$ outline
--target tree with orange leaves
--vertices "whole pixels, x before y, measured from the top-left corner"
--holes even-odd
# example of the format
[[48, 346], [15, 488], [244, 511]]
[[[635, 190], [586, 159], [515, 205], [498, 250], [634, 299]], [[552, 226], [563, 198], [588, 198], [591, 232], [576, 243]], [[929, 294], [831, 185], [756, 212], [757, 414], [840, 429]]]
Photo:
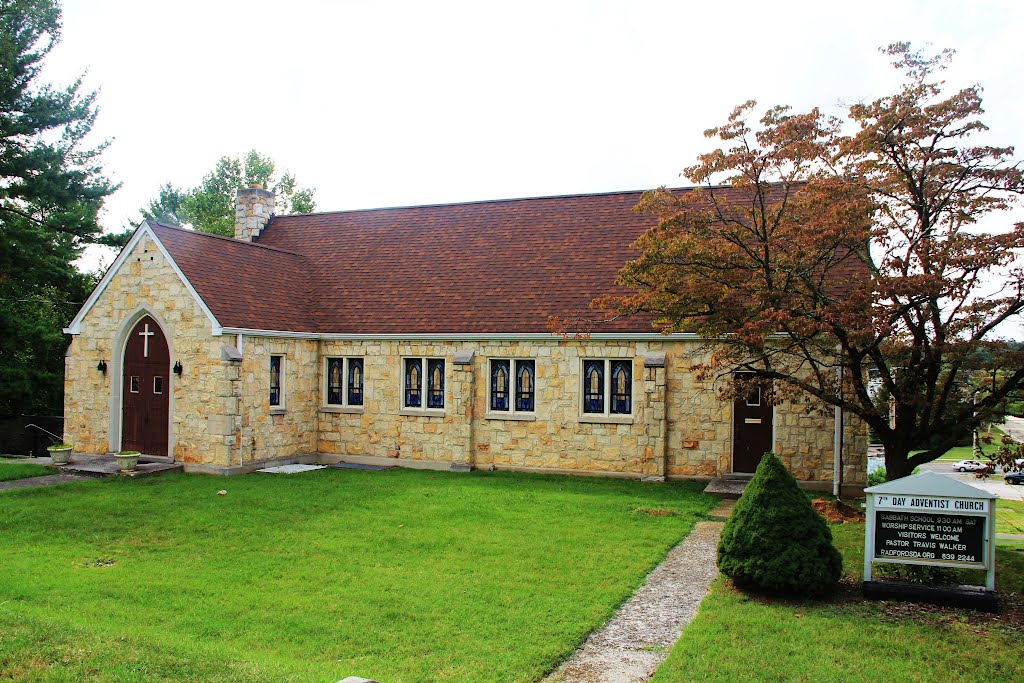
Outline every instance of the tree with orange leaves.
[[[773, 400], [804, 400], [838, 407], [865, 420], [884, 445], [887, 474], [891, 479], [909, 474], [915, 466], [934, 460], [955, 444], [958, 434], [991, 418], [1024, 383], [1024, 355], [1017, 346], [998, 340], [999, 325], [1017, 319], [1024, 308], [1024, 271], [1016, 251], [1024, 247], [1024, 223], [981, 231], [978, 220], [1006, 214], [1024, 193], [1024, 180], [1012, 148], [977, 145], [971, 138], [986, 130], [979, 85], [945, 95], [943, 82], [932, 79], [952, 58], [952, 50], [928, 58], [901, 42], [884, 50], [907, 78], [897, 93], [849, 107], [849, 124], [816, 110], [798, 115], [786, 107], [771, 108], [755, 127], [747, 120], [756, 103], [738, 106], [724, 125], [705, 132], [723, 146], [701, 156], [683, 175], [700, 187], [677, 194], [664, 188], [646, 193], [636, 209], [656, 215], [658, 223], [635, 243], [641, 254], [622, 269], [618, 281], [635, 290], [631, 295], [594, 302], [623, 314], [649, 312], [666, 332], [698, 332], [707, 342], [697, 369], [704, 377], [725, 377], [725, 394], [746, 391], [735, 372], [750, 372], [772, 392]], [[999, 350], [1000, 370], [980, 393], [969, 385], [981, 354]], [[927, 441], [935, 446], [913, 455], [910, 450]]]

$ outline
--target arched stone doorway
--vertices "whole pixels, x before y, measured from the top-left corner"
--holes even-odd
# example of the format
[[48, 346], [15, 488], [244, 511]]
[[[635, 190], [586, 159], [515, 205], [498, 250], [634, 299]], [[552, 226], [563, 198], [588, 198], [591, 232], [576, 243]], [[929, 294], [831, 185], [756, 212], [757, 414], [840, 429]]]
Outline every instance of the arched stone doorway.
[[126, 450], [136, 450], [144, 454], [168, 456], [168, 425], [170, 386], [170, 356], [168, 344], [160, 327], [152, 317], [145, 315], [135, 325], [126, 338], [123, 357], [122, 392], [121, 449]]

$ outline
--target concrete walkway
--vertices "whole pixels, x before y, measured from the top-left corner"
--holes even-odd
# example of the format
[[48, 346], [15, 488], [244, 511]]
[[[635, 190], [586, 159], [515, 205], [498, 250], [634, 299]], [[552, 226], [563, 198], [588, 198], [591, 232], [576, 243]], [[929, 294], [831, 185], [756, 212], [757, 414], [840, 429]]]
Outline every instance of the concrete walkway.
[[[693, 618], [711, 583], [718, 574], [716, 563], [717, 544], [724, 523], [720, 521], [698, 522], [688, 537], [669, 552], [665, 560], [648, 575], [643, 586], [599, 629], [591, 634], [575, 653], [544, 681], [551, 683], [640, 683], [648, 680], [679, 638], [682, 630]], [[713, 518], [726, 518], [734, 501], [725, 501], [713, 514]]]

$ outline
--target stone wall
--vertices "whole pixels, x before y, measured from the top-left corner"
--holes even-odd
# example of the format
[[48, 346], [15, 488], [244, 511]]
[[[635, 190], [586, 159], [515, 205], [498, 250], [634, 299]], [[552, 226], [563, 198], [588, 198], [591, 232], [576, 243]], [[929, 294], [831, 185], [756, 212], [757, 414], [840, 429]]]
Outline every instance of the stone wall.
[[[211, 323], [151, 239], [143, 238], [128, 256], [82, 322], [80, 335], [75, 336], [67, 354], [65, 366], [65, 440], [81, 452], [103, 453], [119, 449], [120, 441], [115, 416], [110, 413], [121, 379], [120, 358], [124, 337], [140, 316], [149, 313], [160, 323], [168, 337], [172, 365], [178, 360], [185, 370], [180, 377], [170, 373], [170, 455], [182, 462], [227, 462], [231, 446], [231, 437], [210, 432], [209, 423], [222, 417], [230, 392], [231, 364], [221, 360], [222, 338], [211, 336]], [[96, 366], [101, 359], [108, 364], [107, 375], [102, 375]]]
[[[111, 410], [121, 371], [116, 361], [125, 332], [143, 313], [151, 313], [169, 333], [172, 364], [179, 360], [185, 368], [182, 377], [172, 376], [170, 451], [176, 460], [201, 468], [229, 471], [270, 460], [308, 459], [392, 462], [409, 466], [499, 468], [600, 473], [642, 477], [711, 477], [732, 471], [732, 404], [718, 399], [715, 386], [697, 381], [689, 366], [704, 359], [699, 343], [661, 340], [638, 342], [545, 339], [532, 341], [324, 341], [246, 336], [241, 341], [242, 360], [229, 360], [222, 347], [239, 345], [235, 336], [212, 336], [210, 322], [153, 243], [144, 238], [134, 249], [86, 317], [67, 354], [65, 390], [66, 440], [83, 452], [108, 452], [120, 444]], [[833, 426], [832, 410], [822, 413], [798, 404], [783, 404], [775, 410], [775, 450], [800, 480], [831, 482]], [[633, 359], [633, 415], [601, 418], [580, 415], [582, 358]], [[532, 358], [536, 368], [536, 411], [531, 415], [513, 416], [488, 413], [489, 358]], [[402, 359], [409, 356], [445, 358], [445, 409], [438, 415], [402, 409]], [[323, 400], [323, 359], [332, 355], [364, 358], [365, 394], [362, 407], [326, 407]], [[867, 432], [858, 420], [846, 419], [844, 477], [848, 484], [864, 483]], [[285, 357], [283, 410], [269, 407], [269, 358], [277, 353]], [[664, 353], [666, 367], [645, 367], [644, 355]], [[473, 350], [469, 363], [456, 365], [455, 355]], [[95, 368], [101, 358], [109, 364], [106, 377]]]

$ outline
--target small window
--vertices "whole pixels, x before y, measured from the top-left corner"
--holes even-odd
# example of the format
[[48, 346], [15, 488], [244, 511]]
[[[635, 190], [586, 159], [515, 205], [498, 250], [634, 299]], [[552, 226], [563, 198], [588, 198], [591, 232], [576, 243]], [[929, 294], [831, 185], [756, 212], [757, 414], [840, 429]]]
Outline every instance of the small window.
[[324, 404], [328, 406], [361, 406], [363, 402], [363, 358], [325, 358]]
[[359, 406], [363, 405], [363, 360], [354, 358], [348, 360], [348, 383], [347, 387], [348, 401], [348, 405]]
[[405, 394], [404, 406], [408, 408], [418, 408], [422, 407], [422, 359], [416, 358], [405, 359], [405, 379], [404, 396]]
[[531, 359], [491, 359], [490, 364], [490, 378], [489, 387], [490, 393], [489, 404], [491, 412], [533, 412], [535, 408], [535, 361]]
[[615, 360], [596, 360], [586, 359], [582, 365], [582, 410], [583, 414], [602, 415], [630, 415], [632, 411], [632, 361], [627, 359]]
[[164, 388], [164, 378], [160, 376], [154, 376], [154, 386], [153, 390], [154, 394], [163, 394]]
[[279, 355], [272, 355], [270, 358], [270, 376], [269, 403], [271, 407], [281, 407], [283, 395], [283, 356]]
[[416, 409], [443, 410], [445, 405], [445, 360], [434, 358], [405, 358], [404, 362], [403, 375], [403, 408]]
[[134, 375], [130, 377], [130, 393], [140, 393], [140, 377]]
[[759, 407], [762, 403], [762, 391], [761, 387], [754, 387], [747, 396], [746, 405], [752, 407]]
[[600, 414], [605, 413], [604, 392], [605, 388], [604, 375], [605, 361], [586, 360], [584, 364], [583, 410], [585, 413]]

